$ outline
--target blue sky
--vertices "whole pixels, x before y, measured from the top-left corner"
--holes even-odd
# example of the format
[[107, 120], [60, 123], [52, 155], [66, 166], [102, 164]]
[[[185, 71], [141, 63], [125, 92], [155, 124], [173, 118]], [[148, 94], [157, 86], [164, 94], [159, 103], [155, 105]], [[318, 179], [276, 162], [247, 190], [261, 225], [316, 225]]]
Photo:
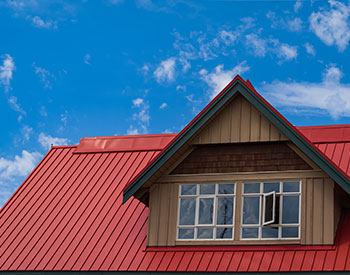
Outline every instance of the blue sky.
[[106, 0], [102, 1], [20, 0], [1, 0], [0, 5], [0, 121], [2, 129], [0, 143], [0, 206], [4, 203], [48, 150], [51, 144], [77, 144], [81, 137], [115, 135], [178, 132], [238, 73], [244, 78], [250, 80], [259, 92], [295, 125], [349, 124], [350, 110], [350, 1], [265, 1], [205, 0], [201, 1], [181, 0]]

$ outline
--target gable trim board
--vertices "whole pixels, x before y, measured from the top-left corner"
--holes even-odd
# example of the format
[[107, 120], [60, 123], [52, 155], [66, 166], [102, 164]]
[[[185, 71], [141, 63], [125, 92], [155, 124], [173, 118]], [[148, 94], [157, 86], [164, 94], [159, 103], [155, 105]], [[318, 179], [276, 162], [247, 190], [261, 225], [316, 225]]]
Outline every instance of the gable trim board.
[[241, 77], [237, 75], [234, 80], [230, 83], [200, 112], [165, 148], [154, 161], [147, 166], [133, 179], [123, 192], [123, 204], [140, 189], [183, 145], [193, 137], [195, 133], [201, 129], [231, 98], [238, 94], [240, 94], [247, 100], [271, 122], [276, 127], [323, 170], [339, 185], [350, 195], [350, 183], [349, 178], [332, 163], [331, 160], [324, 155], [302, 134], [261, 96], [253, 88], [249, 81], [245, 82]]

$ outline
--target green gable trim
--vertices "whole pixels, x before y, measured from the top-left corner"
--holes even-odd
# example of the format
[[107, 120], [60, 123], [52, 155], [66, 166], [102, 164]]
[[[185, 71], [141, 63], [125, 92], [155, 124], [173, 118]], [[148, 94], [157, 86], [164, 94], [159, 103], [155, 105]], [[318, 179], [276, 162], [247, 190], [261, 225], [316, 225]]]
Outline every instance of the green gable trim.
[[164, 163], [169, 160], [171, 156], [187, 142], [208, 120], [234, 95], [238, 92], [240, 86], [243, 87], [241, 81], [237, 80], [215, 101], [174, 141], [148, 168], [124, 191], [123, 196], [123, 203], [127, 201], [145, 182], [149, 180], [156, 171], [161, 168]]
[[254, 93], [253, 93], [245, 87], [244, 87], [242, 95], [252, 104], [263, 114], [284, 134], [302, 151], [312, 160], [327, 174], [349, 194], [350, 194], [350, 183], [348, 179], [335, 167], [326, 159], [312, 146], [291, 127], [279, 116], [272, 110]]
[[278, 115], [264, 102], [243, 83], [238, 78], [219, 97], [169, 146], [157, 159], [148, 166], [145, 170], [123, 193], [123, 202], [125, 202], [150, 179], [152, 175], [166, 163], [199, 129], [237, 93], [239, 93], [243, 96], [271, 122], [275, 126], [284, 134], [301, 150], [311, 159], [338, 184], [350, 195], [350, 182], [341, 172], [330, 163], [312, 146], [297, 133]]

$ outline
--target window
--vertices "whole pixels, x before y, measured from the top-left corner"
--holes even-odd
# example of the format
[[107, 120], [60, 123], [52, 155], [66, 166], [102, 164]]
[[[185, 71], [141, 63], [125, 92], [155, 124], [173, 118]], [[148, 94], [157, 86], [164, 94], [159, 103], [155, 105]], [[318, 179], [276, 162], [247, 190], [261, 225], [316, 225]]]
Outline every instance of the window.
[[283, 182], [269, 182], [243, 183], [242, 208], [241, 233], [241, 239], [296, 239], [300, 238], [300, 181], [285, 181]]
[[216, 184], [210, 183], [212, 184], [184, 184], [180, 185], [177, 235], [177, 239], [182, 240], [222, 240], [233, 239], [234, 229], [234, 216], [235, 194], [235, 183]]

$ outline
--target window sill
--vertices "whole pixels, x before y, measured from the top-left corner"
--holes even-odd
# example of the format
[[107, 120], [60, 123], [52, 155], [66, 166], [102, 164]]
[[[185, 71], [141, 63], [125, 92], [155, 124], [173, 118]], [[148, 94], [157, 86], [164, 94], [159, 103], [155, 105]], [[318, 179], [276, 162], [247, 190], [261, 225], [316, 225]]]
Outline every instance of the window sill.
[[300, 239], [286, 240], [287, 239], [279, 240], [275, 240], [267, 239], [265, 240], [240, 240], [236, 241], [232, 240], [207, 240], [203, 241], [199, 240], [183, 241], [178, 240], [174, 243], [177, 245], [260, 245], [258, 246], [265, 245], [294, 245], [298, 244], [298, 245], [302, 244]]
[[145, 248], [145, 251], [150, 252], [180, 252], [184, 251], [195, 252], [228, 252], [261, 251], [261, 252], [268, 251], [312, 251], [316, 250], [321, 251], [328, 251], [335, 250], [335, 245], [303, 245], [290, 243], [269, 244], [265, 243], [256, 244], [250, 243], [249, 245], [240, 243], [235, 245], [231, 244], [227, 244], [219, 243], [221, 244], [216, 244], [212, 242], [204, 244], [199, 244], [198, 242], [185, 244], [183, 241], [181, 244], [176, 244], [176, 246], [149, 246]]

